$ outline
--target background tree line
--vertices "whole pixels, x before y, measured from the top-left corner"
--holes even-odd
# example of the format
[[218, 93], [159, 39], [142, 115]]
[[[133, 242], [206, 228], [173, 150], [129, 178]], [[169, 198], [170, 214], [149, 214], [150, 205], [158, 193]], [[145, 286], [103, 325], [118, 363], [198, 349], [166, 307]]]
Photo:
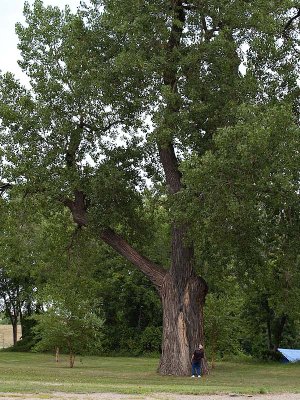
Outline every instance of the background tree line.
[[[56, 209], [50, 217], [44, 215], [43, 209], [33, 208], [32, 199], [13, 198], [12, 193], [1, 201], [3, 206], [1, 245], [2, 262], [0, 287], [1, 307], [3, 314], [16, 330], [16, 323], [21, 324], [23, 334], [21, 342], [15, 342], [14, 350], [54, 350], [58, 347], [61, 352], [70, 352], [67, 339], [71, 335], [74, 354], [143, 355], [158, 355], [161, 350], [162, 328], [162, 308], [154, 289], [143, 275], [111, 250], [88, 237], [86, 232], [78, 230], [66, 213], [60, 215]], [[235, 271], [240, 271], [242, 260], [228, 260], [221, 255], [213, 256], [215, 268], [227, 269], [222, 274], [212, 275], [208, 272], [206, 278], [210, 286], [205, 308], [205, 318], [206, 348], [209, 359], [214, 364], [215, 360], [228, 356], [251, 356], [261, 358], [274, 358], [274, 350], [278, 347], [299, 348], [299, 280], [291, 278], [289, 290], [285, 291], [283, 300], [282, 286], [288, 277], [274, 274], [273, 265], [261, 270], [257, 280], [242, 279]], [[147, 250], [157, 253], [157, 246], [161, 251], [161, 257], [167, 257], [169, 229], [164, 219], [163, 198], [158, 210], [155, 202], [150, 206], [148, 190], [144, 200], [148, 202], [146, 219], [156, 220], [156, 239]], [[74, 323], [66, 324], [68, 313], [73, 314]], [[28, 202], [26, 209], [35, 211], [23, 213], [24, 201]], [[93, 316], [83, 332], [88, 314]]]

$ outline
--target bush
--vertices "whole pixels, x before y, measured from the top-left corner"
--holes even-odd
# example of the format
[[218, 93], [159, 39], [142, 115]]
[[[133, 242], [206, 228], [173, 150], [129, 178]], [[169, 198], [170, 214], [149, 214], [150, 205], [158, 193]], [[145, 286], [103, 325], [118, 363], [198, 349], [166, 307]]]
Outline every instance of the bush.
[[162, 327], [159, 327], [149, 326], [142, 332], [141, 339], [141, 346], [143, 353], [147, 352], [148, 353], [160, 353], [161, 351], [162, 335]]

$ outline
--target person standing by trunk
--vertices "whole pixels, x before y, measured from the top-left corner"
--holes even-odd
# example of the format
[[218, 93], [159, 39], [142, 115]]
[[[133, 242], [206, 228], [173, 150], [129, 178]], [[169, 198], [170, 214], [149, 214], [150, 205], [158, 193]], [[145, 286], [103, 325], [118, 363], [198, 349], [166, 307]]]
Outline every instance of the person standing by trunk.
[[201, 376], [201, 362], [203, 357], [204, 359], [204, 350], [202, 345], [200, 343], [198, 347], [194, 352], [191, 360], [192, 364], [192, 377], [196, 377], [194, 376], [197, 375], [199, 379]]

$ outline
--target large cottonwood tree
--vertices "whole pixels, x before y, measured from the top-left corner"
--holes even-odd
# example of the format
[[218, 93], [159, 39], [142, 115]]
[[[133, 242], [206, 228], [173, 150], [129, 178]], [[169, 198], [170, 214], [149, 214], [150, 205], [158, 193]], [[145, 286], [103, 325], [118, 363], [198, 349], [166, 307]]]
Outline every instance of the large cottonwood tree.
[[[291, 33], [297, 23], [293, 1], [243, 1], [121, 0], [93, 1], [73, 16], [68, 9], [63, 12], [56, 8], [44, 8], [40, 0], [36, 0], [32, 8], [25, 6], [26, 25], [17, 27], [22, 57], [20, 64], [30, 80], [30, 89], [25, 89], [9, 73], [1, 77], [1, 91], [2, 147], [6, 153], [6, 180], [25, 186], [28, 192], [43, 193], [69, 208], [75, 223], [88, 229], [131, 262], [149, 278], [159, 293], [163, 307], [163, 340], [160, 370], [162, 374], [187, 375], [190, 369], [190, 357], [196, 344], [204, 341], [203, 310], [207, 288], [205, 280], [195, 272], [194, 248], [189, 217], [182, 209], [182, 194], [186, 194], [184, 170], [180, 167], [187, 154], [195, 153], [200, 156], [213, 147], [212, 139], [217, 129], [236, 124], [238, 106], [243, 103], [272, 101], [289, 95], [292, 101], [296, 84], [293, 47], [297, 37]], [[145, 174], [165, 197], [168, 204], [170, 231], [170, 265], [161, 265], [140, 251], [143, 219], [142, 192]], [[241, 62], [248, 62], [247, 74], [240, 74]], [[248, 48], [248, 58], [244, 60], [244, 50]]]

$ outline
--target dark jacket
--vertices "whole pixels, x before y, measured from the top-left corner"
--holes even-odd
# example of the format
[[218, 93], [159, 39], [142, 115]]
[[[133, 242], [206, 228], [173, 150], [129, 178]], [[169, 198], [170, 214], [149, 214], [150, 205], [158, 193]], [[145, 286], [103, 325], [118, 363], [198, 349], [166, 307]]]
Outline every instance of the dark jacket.
[[204, 356], [204, 350], [202, 349], [196, 349], [194, 352], [192, 361], [196, 363], [199, 362], [201, 362], [201, 360]]

